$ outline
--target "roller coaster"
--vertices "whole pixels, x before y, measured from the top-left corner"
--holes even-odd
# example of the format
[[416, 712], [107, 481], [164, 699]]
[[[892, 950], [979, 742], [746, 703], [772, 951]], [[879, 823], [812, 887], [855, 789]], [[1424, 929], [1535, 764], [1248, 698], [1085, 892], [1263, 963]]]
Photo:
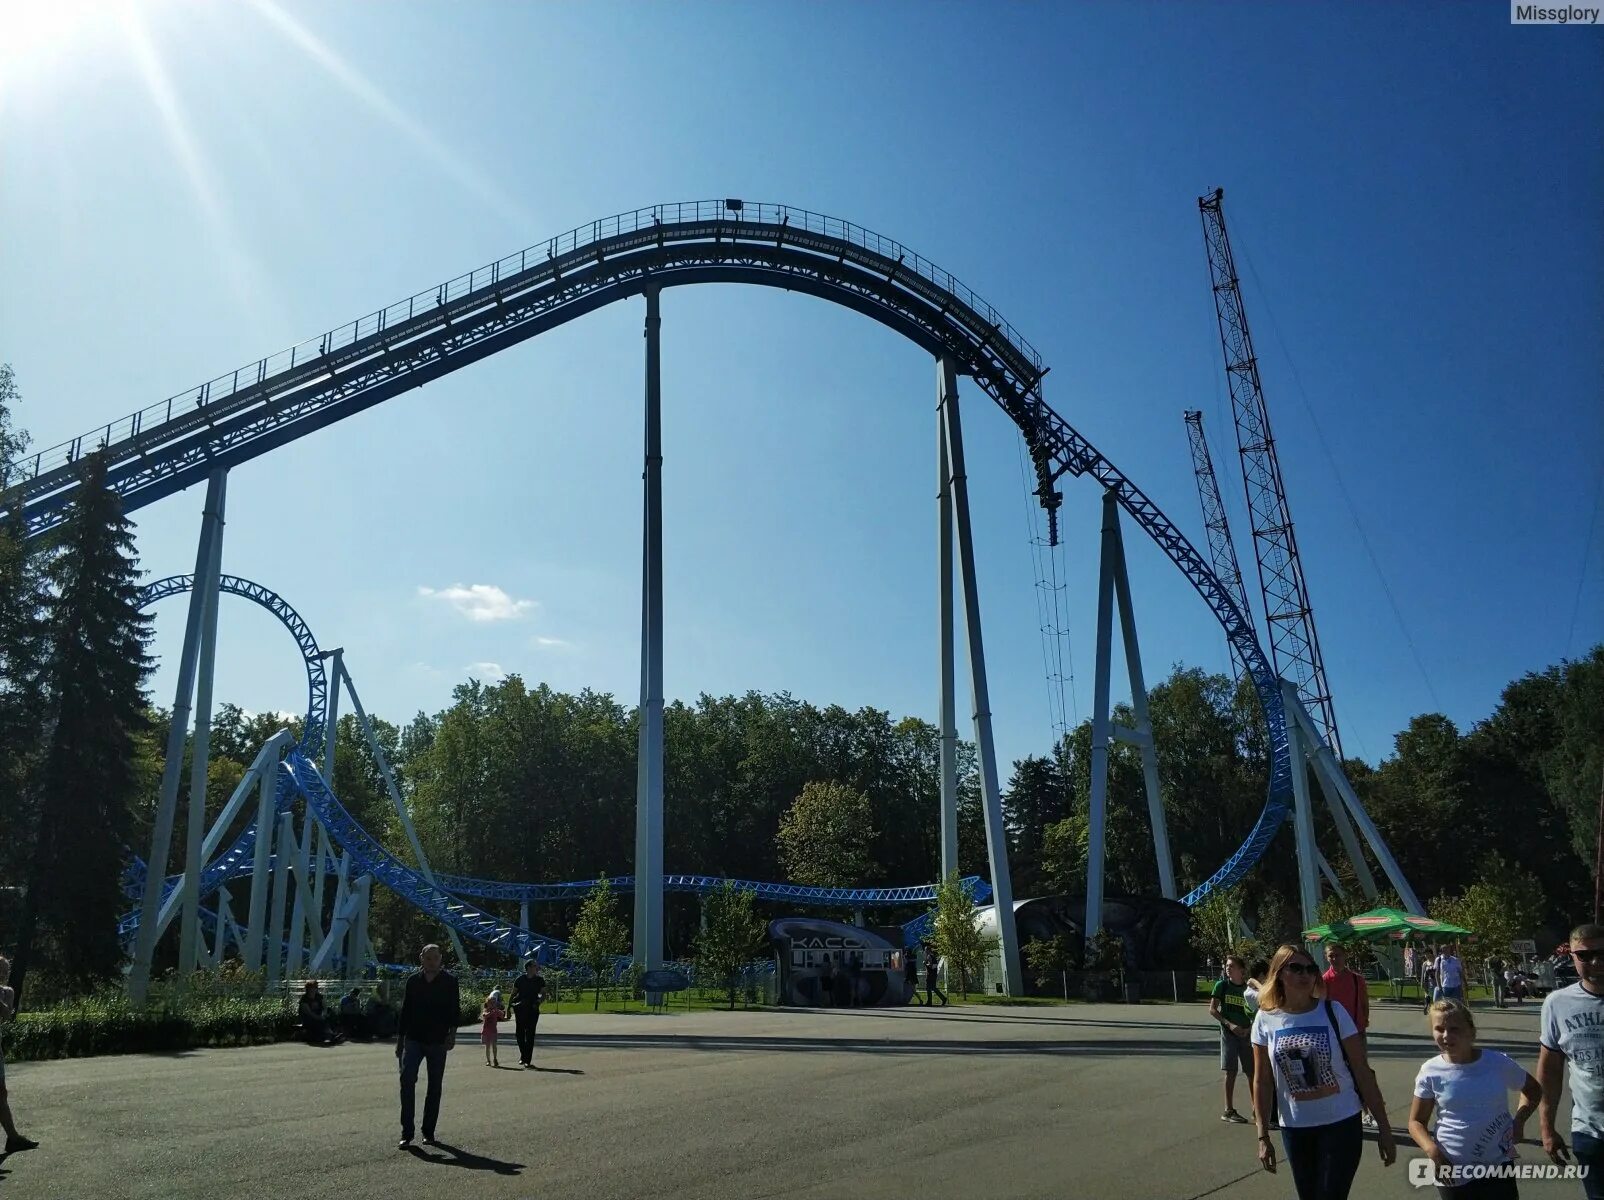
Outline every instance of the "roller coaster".
[[[1018, 973], [1001, 806], [992, 748], [957, 402], [957, 379], [966, 377], [1006, 413], [1021, 433], [1054, 545], [1065, 476], [1088, 477], [1105, 493], [1105, 543], [1116, 508], [1153, 540], [1215, 615], [1263, 705], [1271, 773], [1265, 806], [1238, 850], [1181, 898], [1190, 905], [1244, 877], [1294, 809], [1307, 810], [1303, 766], [1330, 752], [1260, 647], [1251, 618], [1182, 532], [1147, 495], [1044, 401], [1042, 358], [1011, 324], [963, 284], [905, 246], [859, 226], [792, 206], [728, 199], [656, 205], [600, 219], [525, 249], [12, 464], [4, 501], [21, 507], [29, 538], [57, 527], [81, 484], [81, 459], [98, 454], [126, 510], [135, 510], [205, 479], [209, 487], [195, 574], [150, 584], [145, 603], [188, 590], [191, 598], [175, 724], [181, 752], [190, 695], [199, 674], [198, 729], [207, 715], [218, 594], [242, 595], [272, 612], [291, 631], [306, 667], [310, 700], [299, 740], [266, 748], [201, 848], [192, 841], [183, 875], [149, 874], [136, 862], [126, 882], [142, 904], [121, 926], [147, 974], [154, 941], [181, 910], [192, 927], [199, 897], [222, 897], [204, 919], [241, 945], [248, 960], [276, 962], [287, 908], [293, 912], [284, 968], [297, 967], [305, 926], [312, 962], [365, 955], [366, 894], [376, 881], [452, 932], [513, 955], [555, 960], [563, 945], [470, 902], [572, 899], [589, 883], [508, 883], [433, 874], [416, 844], [413, 865], [393, 855], [346, 811], [315, 761], [329, 729], [327, 657], [288, 603], [261, 586], [221, 572], [221, 517], [227, 472], [289, 442], [616, 301], [643, 294], [647, 303], [647, 446], [641, 769], [637, 826], [636, 955], [651, 967], [660, 958], [663, 891], [705, 892], [722, 880], [661, 872], [661, 449], [657, 439], [659, 295], [669, 287], [708, 283], [752, 284], [808, 294], [868, 315], [936, 358], [942, 482], [942, 874], [956, 859], [952, 644], [952, 531], [961, 565], [991, 879], [973, 887], [996, 904], [1011, 992]], [[763, 898], [855, 907], [929, 902], [932, 887], [831, 890], [749, 883]], [[177, 767], [169, 767], [151, 859], [166, 863], [177, 788]], [[228, 912], [228, 883], [252, 880], [251, 915], [242, 931]], [[1391, 876], [1396, 868], [1349, 789], [1342, 794]], [[248, 806], [250, 786], [260, 787], [256, 818], [224, 849], [224, 832]], [[338, 878], [334, 921], [326, 935], [321, 925], [324, 874]], [[307, 871], [315, 831], [316, 869]], [[324, 839], [337, 850], [326, 866]], [[304, 833], [292, 833], [298, 807]]]

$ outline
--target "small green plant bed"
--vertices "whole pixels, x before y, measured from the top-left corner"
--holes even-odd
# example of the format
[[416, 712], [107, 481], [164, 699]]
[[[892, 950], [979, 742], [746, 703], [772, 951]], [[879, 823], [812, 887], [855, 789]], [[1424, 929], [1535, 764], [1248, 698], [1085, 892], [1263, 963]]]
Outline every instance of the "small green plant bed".
[[206, 997], [167, 1001], [138, 1010], [117, 993], [68, 1001], [48, 1010], [23, 1012], [5, 1028], [5, 1054], [9, 1061], [32, 1061], [111, 1054], [174, 1051], [198, 1048], [262, 1044], [291, 1039], [295, 1034], [296, 1014], [276, 998]]
[[[727, 1011], [730, 1007], [728, 993], [701, 989], [694, 989], [664, 995], [665, 1004], [658, 1008], [649, 1008], [642, 997], [626, 997], [617, 992], [604, 989], [599, 1008], [594, 1008], [594, 996], [588, 993], [579, 996], [565, 995], [563, 1005], [565, 1012], [582, 1014], [594, 1011], [619, 1014], [672, 1013], [715, 1011]], [[768, 1007], [756, 1001], [750, 1002], [738, 992], [735, 1005], [736, 1011], [764, 1009]]]
[[988, 993], [974, 993], [966, 996], [953, 992], [948, 994], [950, 1002], [971, 1005], [1041, 1007], [1062, 1006], [1085, 1003], [1079, 999], [1066, 1000], [1061, 996], [1010, 996]]

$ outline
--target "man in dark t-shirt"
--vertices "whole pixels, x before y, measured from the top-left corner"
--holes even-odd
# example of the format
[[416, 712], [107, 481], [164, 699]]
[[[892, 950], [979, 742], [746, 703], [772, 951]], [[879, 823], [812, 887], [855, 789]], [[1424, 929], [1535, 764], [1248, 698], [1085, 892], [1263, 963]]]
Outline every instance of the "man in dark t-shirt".
[[420, 1064], [427, 1064], [427, 1083], [422, 1122], [422, 1139], [425, 1145], [434, 1145], [447, 1052], [454, 1046], [456, 1029], [461, 1019], [459, 990], [456, 978], [443, 969], [443, 956], [439, 945], [425, 945], [420, 954], [421, 970], [408, 977], [398, 1017], [396, 1053], [400, 1068], [401, 1134], [399, 1148], [410, 1149], [414, 1135], [415, 1087]]
[[511, 1004], [515, 1022], [517, 1043], [523, 1068], [531, 1068], [537, 1026], [544, 995], [545, 984], [537, 959], [531, 958], [524, 963], [524, 973], [513, 983]]

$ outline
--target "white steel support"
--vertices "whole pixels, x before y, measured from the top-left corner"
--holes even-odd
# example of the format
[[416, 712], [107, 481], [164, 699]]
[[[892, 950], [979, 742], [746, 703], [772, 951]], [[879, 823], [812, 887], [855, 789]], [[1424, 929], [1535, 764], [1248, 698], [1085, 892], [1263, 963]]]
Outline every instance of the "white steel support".
[[1426, 915], [1425, 910], [1383, 838], [1341, 769], [1330, 747], [1316, 737], [1317, 729], [1311, 716], [1294, 692], [1287, 704], [1288, 730], [1295, 726], [1303, 732], [1305, 744], [1313, 749], [1312, 760], [1323, 789], [1339, 796], [1368, 844], [1407, 911], [1416, 915]]
[[288, 876], [294, 851], [294, 818], [291, 812], [281, 813], [276, 824], [273, 878], [266, 937], [266, 983], [273, 984], [282, 978], [285, 961], [284, 937], [286, 908], [288, 904]]
[[1112, 633], [1114, 606], [1113, 565], [1118, 536], [1117, 509], [1105, 497], [1102, 514], [1096, 641], [1088, 822], [1087, 886], [1083, 930], [1089, 953], [1091, 940], [1102, 928], [1108, 764], [1111, 729], [1110, 708]]
[[[1286, 725], [1291, 765], [1294, 800], [1294, 824], [1298, 862], [1301, 928], [1307, 929], [1317, 925], [1320, 881], [1314, 834], [1312, 800], [1309, 789], [1306, 733], [1295, 720], [1289, 719]], [[1297, 702], [1296, 684], [1283, 679], [1280, 684], [1288, 707]], [[1316, 946], [1313, 952], [1317, 961], [1324, 962], [1323, 948]]]
[[[206, 833], [202, 845], [200, 857], [203, 864], [210, 861], [220, 848], [235, 819], [244, 809], [259, 778], [265, 773], [272, 776], [281, 750], [293, 744], [293, 735], [287, 730], [281, 730], [265, 743]], [[162, 902], [156, 927], [158, 939], [166, 931], [179, 912], [183, 891], [189, 874], [186, 870], [178, 885]]]
[[255, 822], [256, 838], [253, 850], [252, 876], [245, 941], [241, 960], [246, 970], [253, 971], [261, 967], [271, 881], [270, 867], [272, 842], [274, 833], [275, 783], [279, 770], [276, 758], [267, 769], [259, 772], [257, 813]]
[[[179, 784], [206, 602], [203, 590], [197, 586], [191, 590], [159, 797], [140, 908], [141, 920], [136, 938], [134, 958], [128, 978], [129, 995], [135, 1003], [142, 1003], [147, 993], [158, 932], [157, 918], [168, 866]], [[212, 559], [211, 545], [218, 531], [214, 515], [219, 509], [226, 473], [218, 471], [209, 476], [195, 571], [197, 582], [203, 577]]]
[[200, 876], [204, 866], [203, 847], [207, 795], [211, 718], [223, 540], [224, 541], [227, 470], [218, 468], [211, 475], [218, 487], [208, 486], [206, 518], [213, 523], [214, 532], [204, 575], [196, 577], [195, 586], [205, 598], [197, 680], [185, 857], [177, 982], [181, 988], [185, 977], [200, 963]]
[[227, 945], [229, 927], [232, 922], [230, 893], [225, 883], [218, 889], [217, 922], [209, 965], [215, 970], [221, 966]]
[[519, 921], [520, 927], [526, 930], [530, 930], [530, 904], [528, 896], [520, 898], [519, 911]]
[[[366, 961], [370, 956], [377, 963], [376, 956], [372, 956], [369, 944], [369, 920], [373, 876], [365, 874], [357, 882], [359, 897], [355, 927], [351, 936], [345, 974], [352, 978], [361, 978], [366, 976]], [[462, 962], [466, 965], [466, 959], [462, 958]]]
[[977, 574], [970, 517], [955, 362], [946, 356], [939, 360], [944, 393], [942, 404], [947, 434], [951, 492], [960, 580], [963, 591], [974, 727], [979, 759], [981, 792], [988, 856], [1000, 944], [1004, 992], [1010, 996], [1024, 993], [1004, 823], [993, 736], [978, 593]]
[[953, 520], [948, 441], [944, 403], [948, 393], [945, 377], [945, 363], [937, 359], [938, 490], [938, 598], [940, 679], [939, 684], [939, 777], [941, 880], [946, 880], [959, 873], [957, 799], [957, 747], [955, 681], [954, 622]]
[[310, 868], [310, 855], [317, 823], [309, 809], [303, 818], [301, 835], [295, 840], [292, 864], [292, 908], [285, 970], [286, 978], [296, 978], [301, 970], [307, 943], [309, 928], [316, 928], [320, 914], [312, 907], [310, 890], [306, 886]]
[[[335, 760], [339, 712], [340, 682], [343, 660], [343, 649], [336, 648], [324, 654], [330, 665], [327, 669], [327, 710], [325, 728], [323, 777], [331, 792], [335, 792]], [[337, 868], [331, 860], [331, 845], [326, 832], [320, 822], [317, 827], [311, 881], [313, 908], [320, 920], [324, 910], [325, 882], [327, 873]]]
[[1122, 536], [1115, 492], [1105, 492], [1103, 501], [1105, 508], [1113, 511], [1114, 584], [1123, 636], [1126, 663], [1138, 738], [1137, 744], [1143, 767], [1144, 780], [1161, 894], [1168, 899], [1177, 899], [1177, 894], [1159, 778], [1157, 758], [1150, 717]]
[[[421, 875], [431, 884], [435, 884], [435, 878], [418, 836], [408, 808], [387, 758], [363, 706], [349, 670], [343, 665], [343, 654], [338, 663], [338, 672], [333, 684], [336, 689], [342, 681], [350, 697], [355, 715], [383, 779]], [[447, 933], [459, 964], [468, 964], [466, 951], [456, 930], [448, 925]], [[329, 782], [332, 791], [332, 778]]]
[[659, 288], [650, 285], [646, 290], [645, 345], [645, 418], [642, 637], [642, 665], [638, 757], [633, 960], [646, 970], [654, 969], [661, 965], [663, 929], [663, 665], [661, 376]]

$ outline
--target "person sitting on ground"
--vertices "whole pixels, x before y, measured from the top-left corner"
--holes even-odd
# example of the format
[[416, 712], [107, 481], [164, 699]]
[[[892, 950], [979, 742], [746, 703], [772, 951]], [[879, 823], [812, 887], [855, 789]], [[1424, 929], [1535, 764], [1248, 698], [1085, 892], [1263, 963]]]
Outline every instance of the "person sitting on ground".
[[347, 1037], [360, 1040], [366, 1040], [368, 1036], [368, 1023], [364, 1015], [360, 987], [354, 986], [340, 999], [338, 1013], [341, 1030]]
[[331, 1046], [342, 1039], [330, 1024], [325, 1003], [317, 980], [307, 980], [299, 1003], [298, 1014], [304, 1038], [310, 1045]]

